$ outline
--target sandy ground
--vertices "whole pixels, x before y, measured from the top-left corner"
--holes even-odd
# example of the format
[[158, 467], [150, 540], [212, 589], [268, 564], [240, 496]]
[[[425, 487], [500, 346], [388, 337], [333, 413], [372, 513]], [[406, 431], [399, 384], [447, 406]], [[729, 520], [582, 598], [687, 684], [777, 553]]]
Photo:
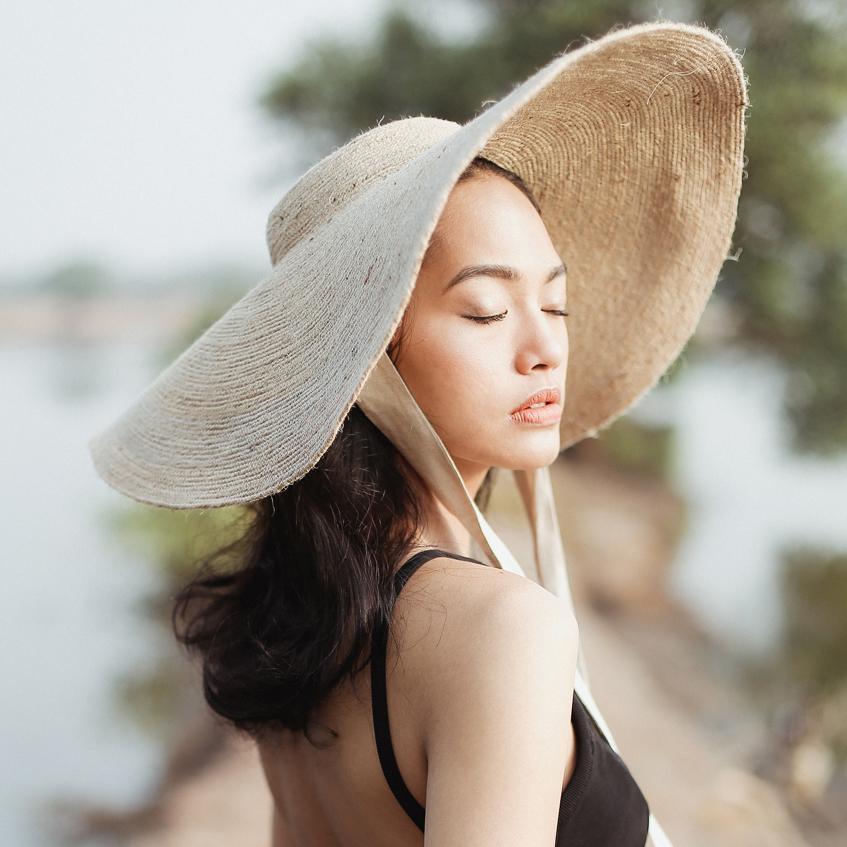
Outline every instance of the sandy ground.
[[[574, 596], [592, 690], [613, 732], [621, 753], [675, 847], [799, 847], [808, 843], [793, 824], [777, 787], [755, 776], [744, 763], [764, 731], [745, 707], [743, 696], [716, 671], [712, 659], [717, 648], [662, 591], [663, 579], [672, 561], [682, 506], [663, 486], [573, 463], [557, 463], [552, 469]], [[232, 737], [211, 762], [171, 781], [158, 804], [155, 827], [126, 841], [133, 847], [209, 847], [237, 844], [247, 847], [268, 847], [271, 805], [253, 746]], [[529, 539], [524, 524], [514, 521], [517, 493], [508, 485], [498, 485], [491, 521], [521, 561], [526, 561]]]

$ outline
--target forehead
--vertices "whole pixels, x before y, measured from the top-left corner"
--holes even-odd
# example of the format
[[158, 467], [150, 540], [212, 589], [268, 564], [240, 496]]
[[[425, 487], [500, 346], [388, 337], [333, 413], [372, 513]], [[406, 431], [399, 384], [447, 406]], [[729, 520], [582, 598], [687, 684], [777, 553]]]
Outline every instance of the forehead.
[[424, 260], [425, 264], [440, 266], [442, 270], [459, 263], [486, 262], [518, 263], [533, 266], [540, 262], [547, 268], [558, 256], [542, 219], [527, 196], [516, 186], [503, 177], [487, 174], [463, 181], [454, 186], [433, 234]]

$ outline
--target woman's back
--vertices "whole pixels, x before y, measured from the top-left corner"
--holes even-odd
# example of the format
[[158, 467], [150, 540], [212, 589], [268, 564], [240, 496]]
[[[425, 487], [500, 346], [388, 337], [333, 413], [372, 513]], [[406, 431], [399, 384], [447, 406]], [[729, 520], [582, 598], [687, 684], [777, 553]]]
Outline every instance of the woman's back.
[[[530, 580], [476, 562], [439, 555], [440, 551], [422, 551], [413, 576], [398, 597], [386, 645], [385, 681], [391, 747], [403, 782], [416, 802], [427, 807], [427, 843], [500, 844], [553, 845], [559, 796], [575, 769], [575, 740], [570, 718], [578, 632], [572, 615], [557, 598]], [[274, 847], [354, 847], [423, 844], [423, 833], [391, 791], [377, 751], [369, 665], [358, 677], [354, 687], [344, 684], [316, 714], [316, 720], [339, 733], [323, 750], [313, 747], [301, 734], [259, 744], [262, 762], [276, 805]], [[319, 743], [325, 738], [315, 731], [311, 737]], [[515, 773], [515, 780], [501, 778], [503, 773]]]

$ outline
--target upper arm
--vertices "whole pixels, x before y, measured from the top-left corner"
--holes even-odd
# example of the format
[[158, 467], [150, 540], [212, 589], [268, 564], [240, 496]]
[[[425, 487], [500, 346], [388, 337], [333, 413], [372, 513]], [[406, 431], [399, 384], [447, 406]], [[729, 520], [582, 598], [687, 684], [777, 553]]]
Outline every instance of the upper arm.
[[504, 579], [474, 587], [474, 598], [463, 598], [461, 611], [451, 603], [435, 646], [428, 651], [425, 738], [428, 767], [426, 801], [426, 844], [430, 847], [441, 845], [547, 847], [555, 841], [559, 803], [570, 738], [570, 724], [578, 638], [576, 621], [560, 600], [530, 580], [510, 574]]

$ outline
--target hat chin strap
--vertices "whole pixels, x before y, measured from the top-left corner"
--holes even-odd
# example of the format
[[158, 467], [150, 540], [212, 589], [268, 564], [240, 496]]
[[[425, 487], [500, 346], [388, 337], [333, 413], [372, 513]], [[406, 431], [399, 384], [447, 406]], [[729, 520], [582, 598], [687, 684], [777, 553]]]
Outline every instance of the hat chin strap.
[[[385, 434], [443, 504], [459, 519], [492, 565], [526, 577], [524, 569], [490, 525], [474, 501], [444, 444], [415, 400], [387, 353], [383, 352], [359, 393], [356, 402], [368, 419]], [[564, 600], [575, 615], [548, 467], [512, 471], [530, 523], [538, 582], [549, 591]], [[614, 751], [619, 754], [617, 745], [590, 691], [581, 638], [578, 647], [574, 688]], [[649, 832], [655, 847], [673, 847], [651, 812]]]

